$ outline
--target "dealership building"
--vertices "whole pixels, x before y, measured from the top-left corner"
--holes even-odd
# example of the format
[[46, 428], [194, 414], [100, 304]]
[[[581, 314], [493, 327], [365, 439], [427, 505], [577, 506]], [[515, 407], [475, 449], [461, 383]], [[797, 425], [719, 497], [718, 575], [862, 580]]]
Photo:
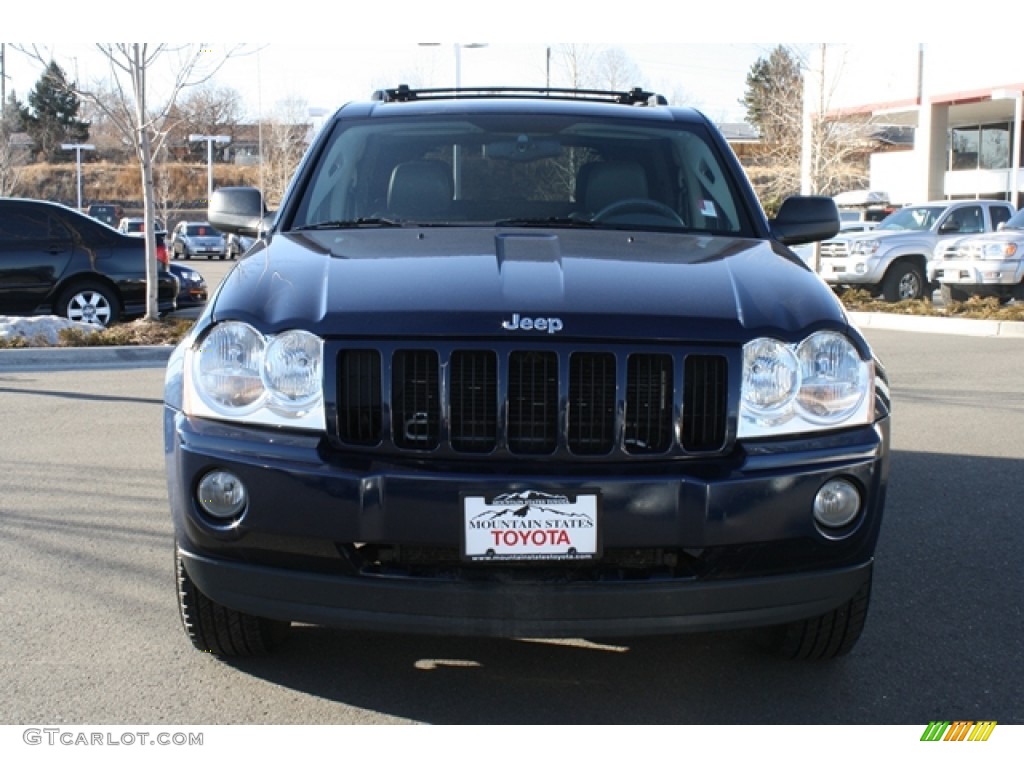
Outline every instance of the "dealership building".
[[[892, 100], [855, 103], [830, 110], [835, 114], [856, 115], [879, 127], [912, 128], [913, 141], [907, 150], [875, 152], [870, 159], [870, 189], [886, 191], [895, 205], [942, 199], [987, 199], [1008, 200], [1020, 209], [1024, 203], [1024, 182], [1021, 133], [1024, 92], [1024, 66], [1018, 61], [1001, 62], [996, 58], [1003, 53], [983, 50], [948, 54], [941, 45], [919, 45], [915, 56], [904, 52], [892, 61], [897, 73], [878, 89]], [[809, 77], [805, 94], [812, 112], [815, 93], [814, 77]], [[818, 71], [829, 72], [827, 65]], [[862, 72], [863, 63], [855, 69]]]

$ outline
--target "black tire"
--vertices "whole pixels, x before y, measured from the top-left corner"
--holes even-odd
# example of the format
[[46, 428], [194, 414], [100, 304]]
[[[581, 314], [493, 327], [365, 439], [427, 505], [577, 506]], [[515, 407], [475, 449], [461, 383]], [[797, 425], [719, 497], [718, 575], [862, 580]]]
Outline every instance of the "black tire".
[[963, 302], [968, 300], [969, 294], [964, 290], [948, 284], [942, 284], [940, 290], [943, 301], [946, 305], [955, 302]]
[[924, 295], [926, 282], [922, 270], [912, 262], [906, 261], [900, 261], [890, 267], [882, 282], [882, 295], [886, 301], [892, 302], [921, 299]]
[[121, 307], [119, 298], [113, 289], [101, 283], [89, 281], [75, 284], [62, 291], [56, 300], [54, 310], [55, 314], [70, 320], [89, 323], [102, 327], [108, 327], [120, 319]]
[[843, 656], [850, 652], [858, 640], [864, 628], [870, 599], [871, 582], [870, 578], [848, 602], [827, 614], [771, 628], [765, 631], [762, 638], [763, 644], [770, 652], [787, 659], [798, 660], [825, 660]]
[[269, 654], [285, 642], [291, 623], [258, 617], [228, 608], [215, 602], [199, 591], [188, 575], [180, 556], [176, 551], [175, 556], [179, 612], [186, 635], [196, 649], [223, 657], [249, 657]]

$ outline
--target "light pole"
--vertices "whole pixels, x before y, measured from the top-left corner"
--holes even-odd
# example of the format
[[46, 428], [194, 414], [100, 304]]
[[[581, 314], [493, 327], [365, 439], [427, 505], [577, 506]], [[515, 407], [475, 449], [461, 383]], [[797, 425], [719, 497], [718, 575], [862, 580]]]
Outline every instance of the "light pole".
[[208, 186], [207, 205], [212, 197], [213, 185], [212, 160], [212, 147], [214, 143], [222, 144], [226, 144], [230, 142], [230, 136], [220, 135], [203, 135], [193, 134], [189, 136], [189, 142], [198, 142], [205, 141], [207, 145]]
[[82, 207], [82, 184], [81, 153], [82, 150], [94, 150], [96, 146], [89, 144], [71, 144], [65, 143], [60, 146], [64, 150], [75, 150], [76, 154], [77, 184], [77, 206], [80, 211]]

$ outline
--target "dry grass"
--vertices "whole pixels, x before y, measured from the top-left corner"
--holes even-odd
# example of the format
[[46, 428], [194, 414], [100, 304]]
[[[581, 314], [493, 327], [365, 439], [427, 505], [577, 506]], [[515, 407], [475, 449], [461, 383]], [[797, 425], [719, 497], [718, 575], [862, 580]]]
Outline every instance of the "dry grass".
[[186, 335], [193, 325], [192, 320], [169, 320], [149, 321], [142, 319], [134, 321], [116, 324], [100, 332], [88, 333], [73, 329], [62, 330], [59, 334], [60, 340], [59, 346], [68, 347], [97, 346], [171, 345], [175, 345]]
[[864, 290], [848, 290], [839, 295], [845, 307], [852, 311], [939, 317], [951, 317], [1005, 321], [1024, 321], [1024, 303], [1016, 303], [1001, 305], [998, 299], [991, 297], [986, 298], [972, 297], [966, 301], [938, 307], [928, 300], [910, 300], [894, 303], [889, 303], [873, 297]]
[[[194, 322], [190, 320], [170, 320], [148, 321], [142, 319], [134, 321], [116, 324], [106, 329], [89, 332], [76, 329], [66, 329], [58, 332], [59, 341], [56, 346], [67, 347], [133, 346], [142, 345], [175, 345], [187, 334]], [[50, 345], [43, 334], [32, 338], [17, 337], [10, 339], [0, 339], [0, 349], [30, 348]]]

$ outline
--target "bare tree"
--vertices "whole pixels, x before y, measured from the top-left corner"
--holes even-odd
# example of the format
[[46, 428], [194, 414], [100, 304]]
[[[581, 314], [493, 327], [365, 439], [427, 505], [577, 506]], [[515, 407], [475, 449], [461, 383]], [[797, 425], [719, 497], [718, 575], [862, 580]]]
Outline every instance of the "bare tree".
[[[167, 138], [165, 125], [168, 116], [182, 91], [208, 81], [238, 49], [232, 49], [218, 56], [202, 44], [175, 46], [167, 44], [115, 43], [95, 45], [109, 66], [108, 91], [101, 93], [100, 88], [86, 88], [76, 84], [71, 86], [77, 96], [105, 114], [133, 149], [140, 166], [144, 207], [146, 251], [147, 301], [146, 320], [155, 320], [159, 317], [156, 250], [155, 219], [154, 156]], [[150, 104], [150, 77], [158, 63], [167, 65], [169, 77], [157, 106]], [[40, 63], [45, 67], [52, 58], [37, 47], [19, 49]]]
[[[800, 192], [805, 165], [809, 167], [810, 193], [831, 195], [864, 185], [868, 172], [866, 158], [870, 150], [872, 134], [876, 127], [869, 117], [841, 113], [830, 108], [841, 78], [842, 66], [836, 68], [833, 78], [829, 82], [823, 77], [825, 46], [817, 49], [822, 61], [805, 60], [798, 51], [780, 45], [753, 65], [747, 77], [747, 90], [741, 102], [747, 109], [747, 120], [759, 130], [761, 144], [758, 156], [748, 162], [748, 174], [766, 208], [773, 209], [786, 197]], [[806, 95], [814, 106], [811, 120], [805, 121], [805, 93], [807, 73], [815, 74], [814, 82], [815, 92]]]
[[[173, 125], [168, 120], [168, 130], [183, 139], [191, 134], [210, 135], [228, 135], [234, 142], [240, 124], [244, 115], [244, 108], [240, 92], [228, 86], [221, 86], [208, 82], [190, 90], [177, 102], [171, 114], [174, 120]], [[205, 148], [199, 145], [184, 144], [189, 149], [185, 154], [192, 160], [205, 161]]]
[[803, 66], [815, 75], [816, 92], [808, 95], [813, 99], [814, 109], [810, 121], [810, 134], [804, 148], [808, 153], [810, 193], [833, 195], [852, 189], [859, 189], [867, 184], [869, 175], [867, 157], [874, 145], [873, 137], [878, 128], [877, 119], [863, 113], [846, 113], [831, 108], [842, 77], [845, 63], [842, 59], [834, 65], [831, 78], [827, 74], [826, 59], [829, 47], [822, 43], [816, 50], [817, 56]]
[[620, 49], [612, 48], [600, 52], [596, 57], [595, 65], [598, 87], [617, 91], [626, 90], [643, 85], [641, 72], [637, 65]]
[[13, 92], [8, 97], [7, 103], [2, 105], [0, 112], [0, 196], [9, 196], [17, 189], [21, 174], [21, 170], [30, 158], [30, 152], [28, 146], [17, 143], [17, 134], [21, 131], [20, 112], [16, 96]]
[[263, 153], [263, 171], [264, 197], [272, 206], [280, 201], [289, 182], [309, 143], [311, 128], [308, 116], [309, 112], [307, 102], [301, 98], [293, 96], [278, 102], [275, 108], [273, 118], [264, 124]]
[[585, 44], [563, 44], [554, 49], [553, 58], [561, 75], [552, 85], [557, 86], [583, 89], [592, 88], [596, 79], [593, 64], [596, 53], [593, 48]]

